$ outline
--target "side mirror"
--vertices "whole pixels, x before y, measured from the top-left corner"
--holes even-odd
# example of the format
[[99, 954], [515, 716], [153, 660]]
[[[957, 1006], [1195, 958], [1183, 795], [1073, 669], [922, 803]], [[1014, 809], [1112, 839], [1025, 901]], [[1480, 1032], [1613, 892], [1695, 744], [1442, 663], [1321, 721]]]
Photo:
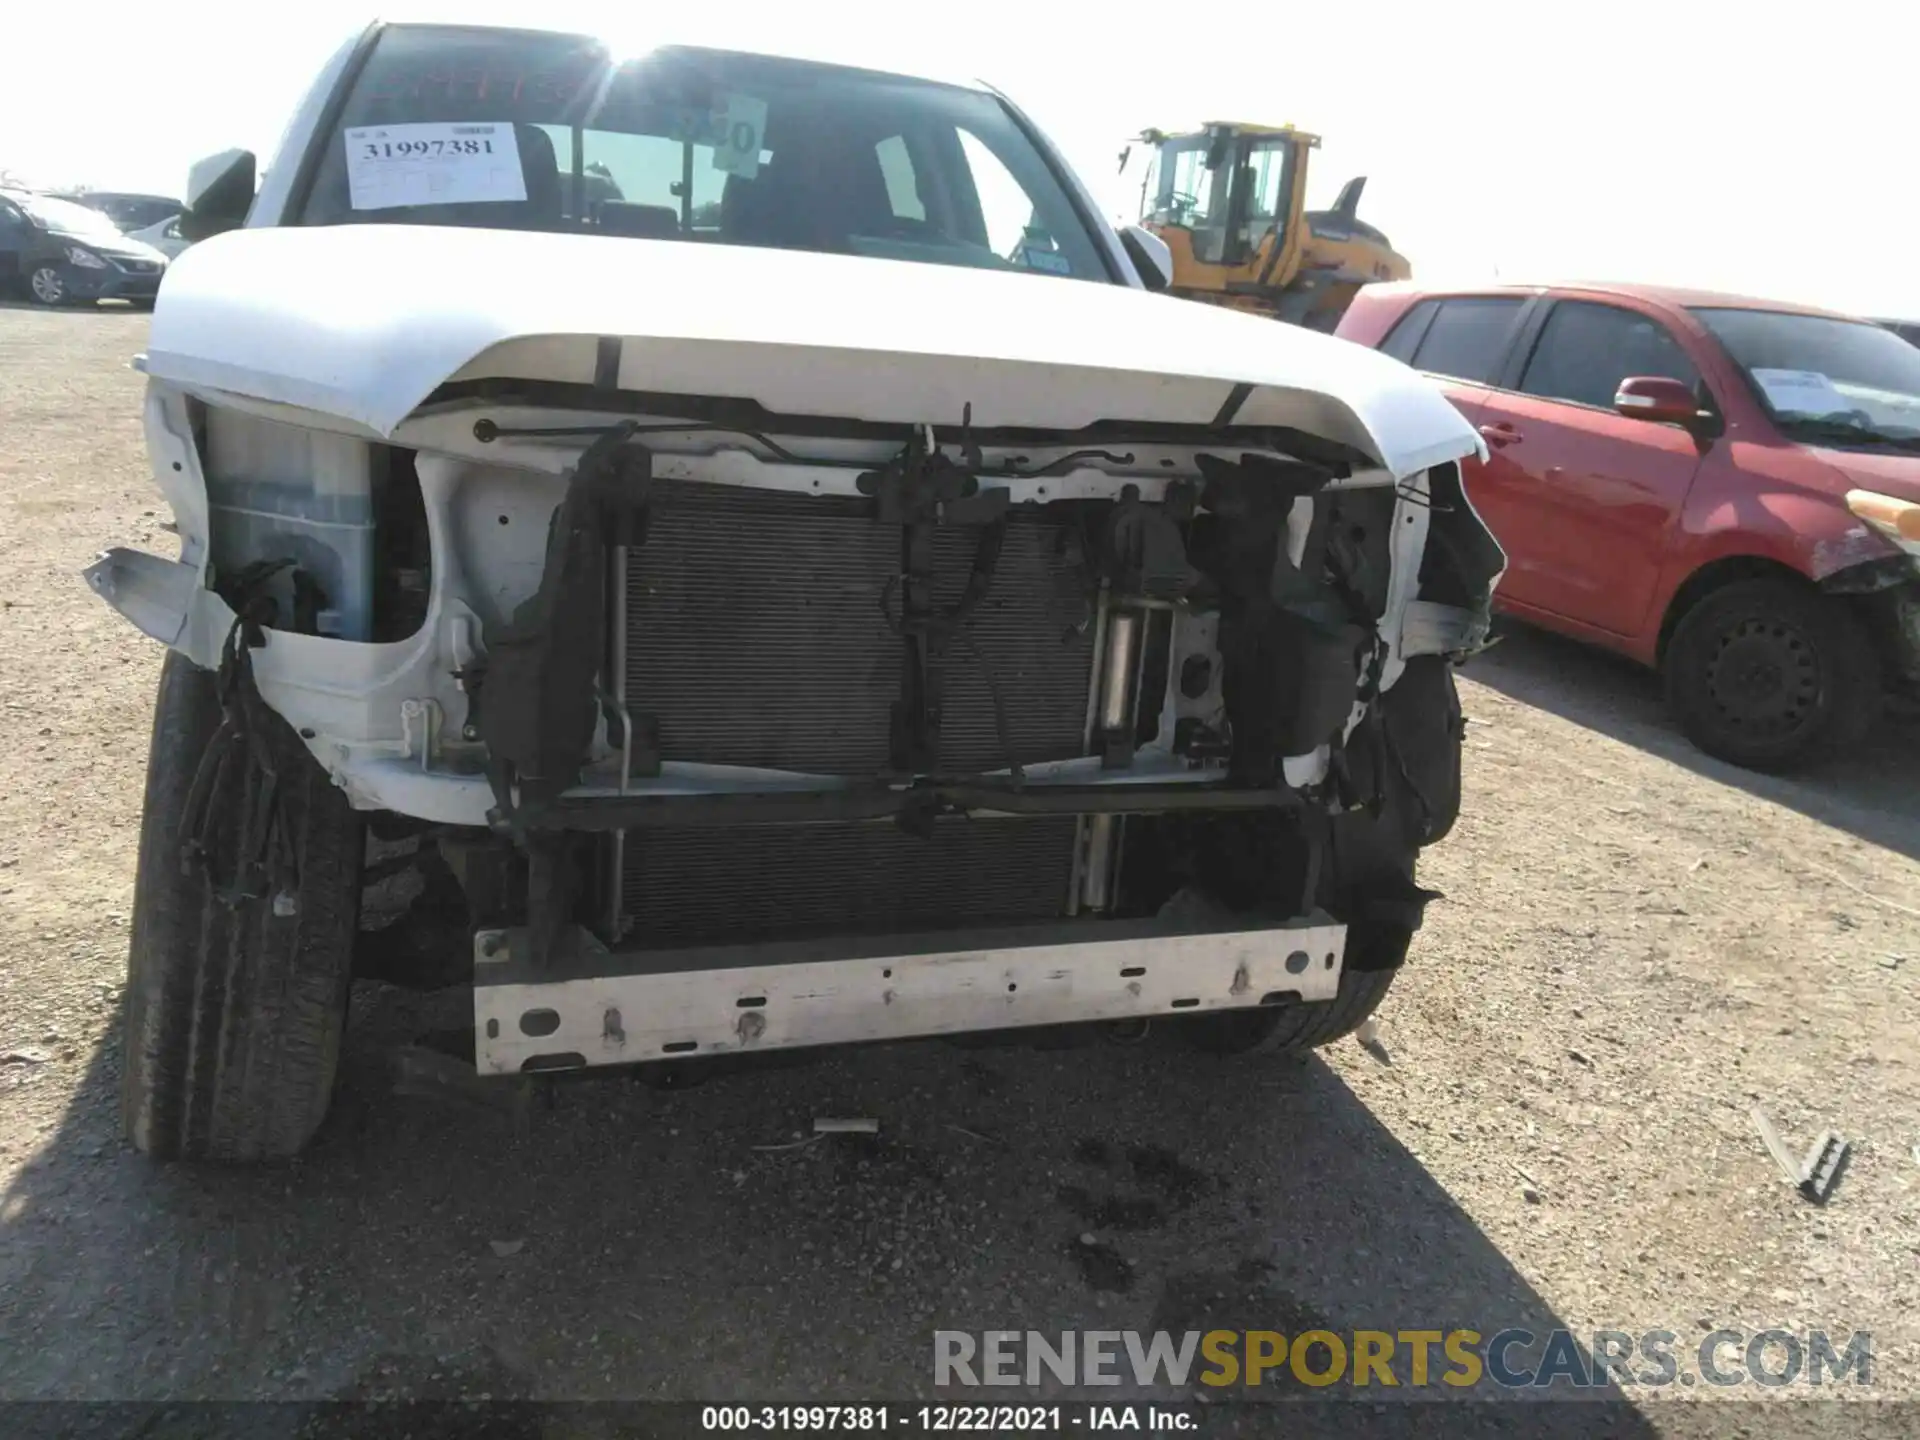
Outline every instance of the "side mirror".
[[1614, 400], [1614, 408], [1624, 416], [1660, 423], [1677, 423], [1691, 428], [1698, 423], [1701, 412], [1700, 402], [1693, 389], [1679, 380], [1663, 377], [1630, 377], [1621, 381]]
[[179, 221], [182, 236], [194, 242], [244, 225], [256, 191], [256, 161], [252, 151], [228, 150], [198, 161], [190, 168], [185, 209]]
[[1128, 225], [1119, 231], [1122, 245], [1146, 288], [1152, 291], [1166, 291], [1173, 283], [1173, 265], [1171, 249], [1160, 237], [1138, 225]]

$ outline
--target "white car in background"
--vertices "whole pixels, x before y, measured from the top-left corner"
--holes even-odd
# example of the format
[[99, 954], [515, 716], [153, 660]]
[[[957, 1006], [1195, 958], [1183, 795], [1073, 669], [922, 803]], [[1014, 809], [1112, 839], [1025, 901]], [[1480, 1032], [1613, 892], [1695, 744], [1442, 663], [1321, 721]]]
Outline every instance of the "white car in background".
[[138, 240], [159, 250], [171, 260], [176, 257], [193, 242], [182, 235], [180, 227], [180, 215], [175, 215], [167, 219], [140, 229], [129, 232], [131, 238]]

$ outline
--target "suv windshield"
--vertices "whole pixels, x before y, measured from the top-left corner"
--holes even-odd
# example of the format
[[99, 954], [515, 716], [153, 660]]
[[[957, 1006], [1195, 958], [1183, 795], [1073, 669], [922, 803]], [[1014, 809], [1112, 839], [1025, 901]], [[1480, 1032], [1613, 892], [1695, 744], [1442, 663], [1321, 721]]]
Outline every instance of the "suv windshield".
[[321, 146], [297, 224], [400, 223], [550, 231], [792, 249], [1111, 280], [1105, 261], [1058, 176], [1004, 105], [991, 94], [851, 69], [703, 49], [668, 48], [619, 62], [600, 43], [573, 35], [395, 26], [383, 32]]
[[1715, 335], [1734, 362], [1746, 373], [1781, 427], [1791, 436], [1828, 443], [1920, 445], [1920, 351], [1889, 331], [1872, 324], [1820, 316], [1744, 309], [1700, 308], [1692, 311]]

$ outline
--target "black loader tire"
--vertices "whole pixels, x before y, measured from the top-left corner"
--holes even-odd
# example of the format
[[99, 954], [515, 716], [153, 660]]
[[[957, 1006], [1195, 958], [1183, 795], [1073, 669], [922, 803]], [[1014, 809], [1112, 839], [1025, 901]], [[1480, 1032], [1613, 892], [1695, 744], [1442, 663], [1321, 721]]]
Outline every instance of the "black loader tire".
[[1188, 1020], [1186, 1037], [1195, 1048], [1216, 1055], [1300, 1055], [1332, 1043], [1354, 1032], [1375, 1012], [1389, 990], [1398, 969], [1344, 970], [1336, 998], [1330, 1001], [1222, 1011]]
[[1689, 740], [1704, 753], [1746, 769], [1784, 771], [1860, 742], [1874, 725], [1883, 700], [1878, 661], [1869, 635], [1854, 612], [1842, 601], [1786, 579], [1759, 578], [1732, 583], [1707, 595], [1681, 618], [1668, 644], [1663, 667], [1668, 705]]
[[214, 676], [172, 651], [165, 657], [155, 705], [133, 912], [124, 1026], [123, 1123], [132, 1145], [154, 1158], [238, 1162], [292, 1156], [307, 1144], [326, 1114], [334, 1086], [349, 994], [364, 844], [361, 819], [277, 714], [265, 738], [280, 776], [279, 795], [299, 875], [295, 914], [276, 916], [270, 896], [229, 905], [216, 897], [214, 880], [231, 878], [237, 826], [224, 818], [245, 813], [260, 779], [255, 766], [235, 767], [211, 797], [210, 866], [184, 869], [181, 827], [195, 773], [221, 718]]

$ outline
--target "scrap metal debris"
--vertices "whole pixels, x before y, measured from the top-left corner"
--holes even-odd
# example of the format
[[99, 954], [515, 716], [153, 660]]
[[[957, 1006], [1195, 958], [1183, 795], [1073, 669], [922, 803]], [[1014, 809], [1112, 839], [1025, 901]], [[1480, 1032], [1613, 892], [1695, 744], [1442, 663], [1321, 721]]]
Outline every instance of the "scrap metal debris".
[[851, 1134], [876, 1136], [880, 1132], [878, 1119], [865, 1117], [851, 1118], [816, 1117], [813, 1122], [811, 1134], [785, 1142], [752, 1146], [753, 1150], [760, 1152], [778, 1152], [796, 1149], [811, 1145], [831, 1134]]
[[817, 1133], [786, 1142], [757, 1145], [750, 1147], [753, 1151], [765, 1153], [786, 1151], [809, 1146], [822, 1139], [823, 1135]]
[[815, 1135], [838, 1134], [855, 1134], [878, 1135], [880, 1122], [874, 1118], [838, 1118], [818, 1117], [812, 1122]]
[[1796, 1158], [1765, 1112], [1756, 1106], [1749, 1112], [1765, 1145], [1784, 1177], [1808, 1200], [1823, 1205], [1836, 1187], [1850, 1152], [1850, 1143], [1832, 1131], [1822, 1133], [1804, 1158]]
[[1367, 1053], [1378, 1062], [1390, 1066], [1392, 1062], [1390, 1054], [1379, 1038], [1379, 1025], [1377, 1020], [1369, 1018], [1355, 1030], [1355, 1039]]
[[1799, 1162], [1793, 1155], [1765, 1112], [1756, 1106], [1750, 1112], [1752, 1118], [1765, 1146], [1788, 1182], [1797, 1186], [1801, 1178]]
[[1850, 1149], [1848, 1142], [1830, 1130], [1820, 1137], [1809, 1152], [1803, 1165], [1803, 1177], [1798, 1187], [1805, 1197], [1817, 1204], [1824, 1204], [1837, 1183]]

